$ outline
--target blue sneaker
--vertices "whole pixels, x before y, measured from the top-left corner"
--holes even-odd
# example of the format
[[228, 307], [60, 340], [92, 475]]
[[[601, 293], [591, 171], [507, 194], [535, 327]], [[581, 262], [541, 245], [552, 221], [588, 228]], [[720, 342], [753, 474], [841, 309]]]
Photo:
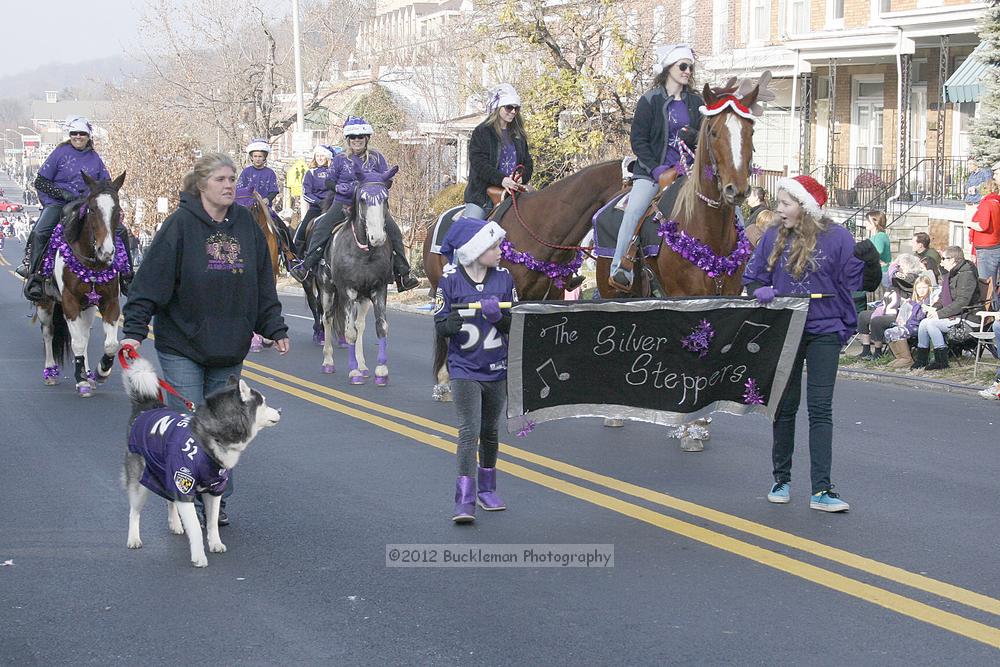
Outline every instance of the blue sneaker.
[[849, 504], [840, 499], [839, 495], [831, 490], [824, 490], [811, 496], [810, 505], [811, 509], [828, 512], [844, 512], [850, 509]]
[[778, 482], [773, 484], [770, 491], [767, 496], [767, 500], [772, 503], [782, 504], [786, 504], [790, 502], [790, 482]]

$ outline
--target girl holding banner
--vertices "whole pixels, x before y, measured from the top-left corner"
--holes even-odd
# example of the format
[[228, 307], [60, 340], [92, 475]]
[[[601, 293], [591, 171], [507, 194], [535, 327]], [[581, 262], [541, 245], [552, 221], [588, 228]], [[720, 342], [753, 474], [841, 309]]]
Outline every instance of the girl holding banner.
[[[439, 283], [436, 296], [435, 325], [438, 334], [448, 339], [447, 363], [451, 381], [451, 389], [459, 420], [458, 464], [453, 521], [464, 524], [474, 521], [476, 504], [488, 511], [505, 510], [506, 506], [496, 492], [496, 462], [498, 450], [498, 424], [506, 403], [507, 339], [511, 323], [511, 313], [501, 311], [500, 302], [517, 301], [513, 280], [507, 269], [499, 268], [501, 242], [506, 232], [496, 222], [461, 216], [454, 221], [441, 247], [441, 252], [448, 260]], [[478, 477], [473, 477], [477, 455], [478, 438]], [[462, 305], [476, 303], [479, 308], [473, 309]]]
[[[867, 263], [872, 262], [877, 266], [878, 257], [868, 240], [856, 248], [851, 233], [824, 216], [822, 208], [827, 200], [827, 190], [809, 175], [779, 180], [776, 211], [778, 223], [765, 232], [745, 270], [744, 281], [748, 291], [761, 303], [769, 303], [778, 295], [804, 295], [820, 292], [824, 297], [810, 301], [805, 327], [789, 380], [773, 423], [773, 483], [767, 497], [771, 503], [788, 503], [790, 499], [790, 482], [796, 418], [801, 396], [803, 361], [808, 364], [807, 391], [812, 493], [810, 507], [819, 511], [842, 512], [849, 510], [849, 505], [832, 490], [831, 475], [833, 425], [832, 418], [832, 399], [841, 348], [857, 327], [857, 314], [851, 293], [862, 288]], [[858, 258], [863, 253], [867, 261]]]

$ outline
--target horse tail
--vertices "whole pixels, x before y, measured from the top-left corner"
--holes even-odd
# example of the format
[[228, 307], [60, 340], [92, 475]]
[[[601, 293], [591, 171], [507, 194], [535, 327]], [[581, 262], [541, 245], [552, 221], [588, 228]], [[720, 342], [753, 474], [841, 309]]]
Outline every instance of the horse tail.
[[435, 332], [435, 350], [433, 366], [432, 370], [435, 383], [439, 382], [438, 377], [440, 369], [444, 367], [447, 357], [447, 352], [448, 344], [446, 339]]
[[334, 297], [333, 318], [334, 328], [338, 336], [344, 336], [346, 328], [346, 320], [347, 308], [355, 307], [351, 300], [347, 298], [345, 294], [334, 285], [333, 290]]
[[68, 352], [72, 356], [71, 344], [72, 342], [71, 333], [60, 302], [54, 302], [51, 325], [53, 337], [51, 345], [54, 361], [57, 365], [64, 365], [64, 361]]

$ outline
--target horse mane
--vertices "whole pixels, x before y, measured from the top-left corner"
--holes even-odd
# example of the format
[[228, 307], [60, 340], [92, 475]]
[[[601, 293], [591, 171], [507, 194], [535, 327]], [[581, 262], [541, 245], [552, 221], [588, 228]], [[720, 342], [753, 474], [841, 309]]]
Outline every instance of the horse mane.
[[706, 160], [707, 150], [703, 150], [705, 144], [709, 119], [704, 118], [699, 134], [698, 145], [695, 151], [695, 156], [693, 164], [690, 168], [688, 178], [681, 188], [670, 217], [683, 222], [693, 220], [697, 214], [698, 199], [697, 195]]

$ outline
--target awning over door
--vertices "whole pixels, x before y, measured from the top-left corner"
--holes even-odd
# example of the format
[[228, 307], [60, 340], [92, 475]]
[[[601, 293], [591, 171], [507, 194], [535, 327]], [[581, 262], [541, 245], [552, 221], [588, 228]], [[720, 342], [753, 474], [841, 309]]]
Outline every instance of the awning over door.
[[980, 58], [984, 45], [980, 44], [961, 64], [945, 83], [946, 100], [952, 103], [975, 102], [979, 100], [981, 89], [980, 82], [989, 65]]

